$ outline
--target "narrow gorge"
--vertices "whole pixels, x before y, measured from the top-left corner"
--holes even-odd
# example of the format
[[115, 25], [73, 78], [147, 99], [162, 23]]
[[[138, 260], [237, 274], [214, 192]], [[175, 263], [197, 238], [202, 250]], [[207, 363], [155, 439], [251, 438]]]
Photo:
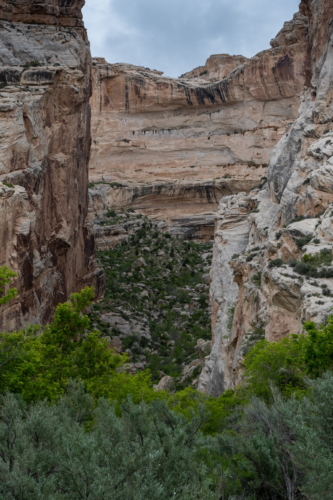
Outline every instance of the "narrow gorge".
[[[155, 374], [153, 380], [174, 374], [179, 384], [185, 373], [196, 371], [191, 381], [201, 392], [217, 396], [241, 382], [244, 355], [260, 338], [275, 342], [292, 333], [301, 333], [304, 320], [325, 321], [332, 308], [332, 234], [333, 195], [332, 62], [333, 7], [329, 0], [302, 0], [300, 9], [271, 42], [271, 48], [251, 58], [222, 54], [210, 56], [205, 64], [177, 78], [166, 77], [159, 71], [123, 63], [110, 64], [100, 57], [91, 58], [87, 35], [82, 20], [83, 1], [0, 1], [0, 87], [1, 138], [0, 183], [1, 240], [0, 263], [19, 273], [14, 283], [19, 295], [11, 304], [0, 306], [0, 328], [14, 329], [33, 323], [48, 324], [57, 304], [66, 301], [71, 293], [89, 285], [95, 286], [96, 302], [91, 311], [93, 323], [118, 351], [127, 347], [133, 371], [149, 367]], [[198, 304], [203, 308], [202, 324], [195, 314]], [[212, 340], [209, 335], [208, 314], [211, 318]], [[182, 340], [186, 346], [181, 360]]]
[[[302, 0], [296, 13], [264, 50], [251, 58], [225, 54], [210, 55], [205, 64], [174, 79], [158, 70], [92, 57], [82, 12], [86, 0], [0, 0], [0, 500], [332, 500], [333, 336], [333, 0]], [[91, 9], [113, 15], [119, 5], [138, 22], [135, 7], [150, 21], [151, 10], [160, 15], [163, 0], [87, 2]], [[211, 0], [199, 14], [199, 25], [215, 16], [220, 34], [221, 25], [213, 6], [242, 5], [243, 19], [253, 31], [252, 13], [270, 0]], [[164, 2], [178, 16], [190, 19], [186, 1], [196, 16], [194, 0]], [[100, 32], [115, 25], [106, 15]], [[285, 12], [286, 2], [279, 2], [271, 12]]]
[[214, 252], [210, 280], [210, 306], [212, 325], [212, 352], [205, 358], [204, 367], [197, 385], [200, 391], [216, 396], [241, 382], [243, 357], [258, 340], [278, 341], [292, 333], [301, 333], [303, 321], [324, 322], [332, 309], [332, 258], [331, 213], [333, 208], [332, 167], [333, 142], [332, 115], [332, 4], [327, 0], [303, 0], [300, 9], [271, 42], [271, 49], [261, 52], [251, 59], [223, 54], [211, 56], [204, 65], [176, 79], [164, 77], [161, 72], [123, 63], [110, 64], [101, 58], [92, 58], [92, 150], [90, 164], [90, 219], [95, 221], [95, 232], [101, 249], [129, 238], [123, 226], [109, 224], [103, 215], [107, 210], [133, 209], [155, 221], [161, 229], [178, 238], [201, 240], [214, 239]]

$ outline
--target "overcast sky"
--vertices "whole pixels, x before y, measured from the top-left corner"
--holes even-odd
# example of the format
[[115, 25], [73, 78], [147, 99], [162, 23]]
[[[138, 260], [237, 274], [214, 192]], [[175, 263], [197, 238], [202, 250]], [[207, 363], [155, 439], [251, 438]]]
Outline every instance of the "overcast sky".
[[86, 0], [84, 11], [84, 20], [88, 31], [93, 56], [105, 57], [109, 63], [123, 62], [130, 63], [164, 71], [165, 75], [176, 77], [204, 63], [211, 54], [226, 53], [234, 55], [240, 54], [250, 57], [269, 47], [269, 42], [283, 26], [283, 22], [291, 19], [294, 13], [298, 11], [299, 0]]

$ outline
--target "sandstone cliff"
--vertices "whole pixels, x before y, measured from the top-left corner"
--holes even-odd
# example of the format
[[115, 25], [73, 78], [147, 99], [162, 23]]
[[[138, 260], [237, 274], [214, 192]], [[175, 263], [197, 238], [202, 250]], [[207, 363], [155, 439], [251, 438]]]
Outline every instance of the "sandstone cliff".
[[296, 42], [293, 25], [302, 22], [305, 27], [306, 43], [299, 47], [298, 57], [308, 65], [303, 68], [304, 85], [298, 116], [273, 150], [269, 162], [268, 183], [261, 189], [224, 198], [221, 202], [217, 217], [211, 287], [213, 346], [200, 379], [199, 389], [216, 395], [238, 383], [242, 372], [242, 360], [249, 347], [262, 337], [274, 342], [291, 333], [301, 333], [303, 320], [323, 321], [332, 310], [333, 304], [332, 261], [333, 216], [333, 82], [333, 3], [329, 0], [303, 0], [293, 22], [287, 24], [272, 43], [273, 51], [282, 44]]
[[96, 268], [94, 257], [94, 238], [86, 223], [87, 209], [88, 162], [90, 151], [90, 107], [91, 79], [90, 74], [91, 62], [89, 46], [81, 15], [82, 0], [1, 0], [0, 5], [0, 130], [1, 137], [0, 160], [0, 265], [7, 265], [19, 273], [15, 284], [19, 291], [19, 300], [0, 309], [0, 327], [15, 328], [26, 322], [48, 322], [56, 304], [67, 299], [69, 294], [87, 284], [95, 285], [98, 294], [103, 284], [103, 275]]
[[[99, 213], [105, 208], [131, 206], [151, 216], [157, 216], [171, 221], [171, 230], [177, 233], [182, 225], [185, 235], [191, 233], [190, 226], [196, 227], [194, 235], [200, 236], [200, 227], [207, 227], [202, 232], [207, 236], [212, 235], [213, 215], [222, 196], [231, 195], [242, 191], [249, 192], [266, 176], [271, 151], [297, 117], [301, 93], [308, 78], [307, 70], [308, 64], [307, 44], [308, 16], [298, 13], [292, 22], [287, 23], [270, 50], [266, 50], [249, 60], [241, 56], [212, 55], [205, 65], [177, 79], [164, 77], [160, 71], [124, 64], [109, 64], [101, 58], [93, 59], [92, 133], [93, 141], [90, 169], [92, 213]], [[201, 213], [201, 222], [199, 227], [193, 217]]]

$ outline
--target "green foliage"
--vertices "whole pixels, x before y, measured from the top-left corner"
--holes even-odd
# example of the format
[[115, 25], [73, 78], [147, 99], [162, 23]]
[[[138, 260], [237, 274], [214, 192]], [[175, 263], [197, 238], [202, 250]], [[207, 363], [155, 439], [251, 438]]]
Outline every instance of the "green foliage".
[[259, 272], [257, 273], [255, 273], [251, 278], [252, 283], [257, 287], [260, 288], [261, 284], [261, 273]]
[[317, 377], [325, 372], [325, 371], [333, 369], [333, 316], [329, 316], [325, 325], [319, 326], [312, 322], [305, 323], [304, 328], [307, 333], [306, 340], [303, 345], [304, 359], [306, 366], [306, 370], [309, 375], [313, 377]]
[[40, 333], [37, 329], [12, 333], [1, 333], [0, 356], [1, 369], [0, 374], [0, 386], [2, 391], [9, 390], [21, 394], [23, 398], [28, 401], [43, 398], [54, 400], [58, 399], [65, 391], [70, 379], [78, 379], [84, 381], [88, 390], [96, 398], [103, 396], [107, 397], [110, 392], [110, 380], [116, 374], [116, 370], [127, 360], [126, 356], [119, 356], [109, 349], [107, 340], [100, 337], [98, 332], [90, 331], [90, 318], [82, 312], [91, 302], [94, 296], [93, 288], [85, 288], [80, 292], [72, 295], [69, 302], [58, 305], [52, 323]]
[[245, 386], [247, 391], [267, 401], [272, 397], [271, 386], [275, 386], [286, 396], [300, 396], [307, 392], [307, 384], [304, 379], [308, 376], [312, 378], [319, 377], [328, 370], [333, 370], [333, 316], [329, 316], [325, 324], [320, 326], [312, 322], [308, 322], [304, 324], [305, 333], [301, 335], [292, 335], [276, 343], [271, 343], [265, 340], [258, 341], [246, 356], [244, 364], [245, 370]]
[[[333, 450], [332, 416], [333, 412], [333, 375], [323, 373], [333, 367], [333, 315], [321, 326], [306, 322], [304, 334], [290, 336], [275, 344], [260, 340], [245, 357], [245, 383], [235, 391], [227, 391], [217, 398], [201, 394], [190, 387], [172, 394], [152, 389], [151, 375], [147, 371], [132, 375], [126, 372], [126, 357], [114, 354], [99, 333], [91, 330], [89, 317], [85, 313], [94, 295], [92, 289], [86, 288], [81, 293], [72, 295], [69, 302], [58, 306], [52, 323], [47, 328], [35, 327], [19, 332], [0, 334], [0, 389], [3, 394], [0, 401], [0, 498], [27, 500], [33, 498], [74, 500], [84, 498], [92, 499], [167, 500], [171, 498], [186, 500], [246, 499], [250, 500], [287, 499], [330, 500], [333, 483], [331, 469]], [[252, 333], [261, 336], [264, 330], [257, 324]], [[22, 395], [22, 399], [17, 395], [5, 393], [7, 389]], [[306, 376], [321, 379], [309, 381]]]
[[43, 63], [41, 63], [35, 60], [33, 60], [31, 61], [26, 63], [23, 67], [26, 69], [30, 68], [31, 67], [36, 67], [43, 66]]
[[[152, 375], [152, 379], [155, 384], [160, 380], [163, 373], [177, 378], [178, 388], [183, 388], [196, 376], [191, 372], [186, 381], [182, 380], [182, 364], [186, 359], [186, 365], [198, 358], [197, 339], [210, 339], [211, 335], [208, 305], [209, 296], [208, 291], [209, 286], [201, 280], [207, 263], [202, 256], [213, 247], [211, 242], [200, 243], [183, 241], [161, 231], [158, 227], [146, 218], [139, 219], [136, 214], [130, 217], [131, 234], [125, 243], [105, 252], [99, 252], [98, 257], [106, 275], [106, 292], [103, 300], [93, 306], [90, 316], [93, 326], [105, 335], [121, 337], [124, 350], [128, 351], [133, 363], [145, 363]], [[139, 324], [149, 331], [151, 339], [139, 334], [135, 327], [124, 336], [119, 330], [100, 320], [101, 313], [113, 312], [132, 324]], [[141, 255], [145, 261], [145, 266], [141, 268], [135, 267], [135, 263]], [[122, 213], [118, 212], [116, 217], [124, 219]], [[162, 249], [164, 254], [160, 255]]]
[[244, 364], [245, 370], [245, 385], [247, 393], [255, 395], [267, 401], [272, 397], [271, 386], [275, 385], [284, 395], [303, 394], [306, 389], [304, 382], [304, 377], [306, 373], [306, 369], [301, 350], [303, 337], [292, 336], [275, 343], [271, 343], [266, 340], [259, 340], [246, 356]]
[[332, 261], [332, 250], [330, 249], [322, 249], [320, 252], [314, 255], [309, 254], [305, 254], [302, 258], [302, 262], [307, 263], [309, 263], [313, 265], [330, 265]]
[[239, 491], [243, 495], [232, 498], [267, 499], [283, 500], [288, 499], [331, 500], [333, 485], [332, 466], [333, 444], [332, 420], [333, 408], [333, 373], [328, 373], [309, 384], [309, 394], [302, 399], [284, 398], [275, 390], [272, 403], [268, 405], [259, 399], [254, 399], [246, 409], [243, 417], [237, 427], [237, 433], [220, 435], [217, 444], [217, 455], [223, 456], [228, 462], [233, 474], [229, 480], [234, 486], [240, 484]]
[[90, 396], [86, 395], [81, 384], [72, 384], [67, 394], [60, 399], [59, 403], [50, 406], [44, 401], [28, 406], [15, 396], [8, 394], [1, 398], [0, 407], [0, 497], [9, 500], [28, 500], [40, 498], [47, 500], [79, 500], [83, 498], [90, 500], [166, 500], [172, 498], [183, 500], [209, 500], [214, 498], [210, 491], [202, 458], [198, 454], [199, 438], [198, 431], [202, 420], [199, 415], [189, 421], [169, 410], [164, 402], [155, 402], [150, 405], [140, 404], [136, 406], [129, 401], [124, 404], [120, 415], [103, 399], [94, 410]]
[[204, 434], [210, 435], [214, 435], [225, 429], [227, 419], [237, 407], [242, 407], [246, 401], [241, 393], [236, 392], [232, 390], [227, 391], [217, 398], [200, 393], [191, 387], [186, 388], [173, 394], [165, 393], [160, 396], [165, 399], [169, 407], [174, 411], [181, 414], [186, 418], [190, 420], [195, 415], [205, 414], [205, 418], [202, 423], [201, 429]]
[[11, 300], [17, 296], [17, 288], [13, 288], [9, 289], [6, 293], [6, 288], [9, 283], [13, 280], [13, 278], [17, 277], [17, 273], [13, 272], [12, 270], [5, 266], [4, 267], [0, 267], [0, 305], [8, 303]]
[[301, 249], [311, 241], [313, 237], [313, 235], [307, 235], [302, 238], [299, 238], [295, 240], [296, 244], [299, 249]]
[[323, 249], [318, 253], [314, 255], [309, 254], [305, 254], [302, 258], [302, 262], [296, 261], [289, 262], [290, 264], [298, 274], [316, 278], [329, 278], [333, 277], [333, 267], [326, 267], [331, 264], [332, 260], [332, 250], [328, 249]]
[[277, 259], [275, 259], [271, 261], [270, 262], [268, 266], [269, 268], [280, 267], [284, 264], [283, 260], [279, 258]]
[[117, 212], [115, 210], [111, 210], [105, 213], [105, 217], [109, 218], [113, 218], [117, 216]]

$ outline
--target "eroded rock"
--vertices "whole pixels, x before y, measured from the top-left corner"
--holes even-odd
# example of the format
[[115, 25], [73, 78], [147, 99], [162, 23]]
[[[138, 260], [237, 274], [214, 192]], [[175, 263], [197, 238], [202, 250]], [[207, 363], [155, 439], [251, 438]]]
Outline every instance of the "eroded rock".
[[88, 163], [90, 151], [89, 103], [90, 91], [90, 51], [82, 21], [81, 8], [84, 1], [76, 0], [65, 3], [59, 0], [49, 0], [45, 2], [2, 0], [0, 6], [0, 126], [1, 141], [0, 162], [0, 239], [2, 243], [0, 250], [0, 265], [7, 265], [20, 274], [14, 284], [19, 290], [19, 299], [0, 308], [0, 328], [18, 328], [24, 323], [45, 323], [50, 320], [57, 304], [68, 299], [70, 293], [87, 285], [94, 285], [98, 296], [103, 290], [103, 273], [97, 269], [94, 257], [94, 237], [86, 220], [87, 210]]

